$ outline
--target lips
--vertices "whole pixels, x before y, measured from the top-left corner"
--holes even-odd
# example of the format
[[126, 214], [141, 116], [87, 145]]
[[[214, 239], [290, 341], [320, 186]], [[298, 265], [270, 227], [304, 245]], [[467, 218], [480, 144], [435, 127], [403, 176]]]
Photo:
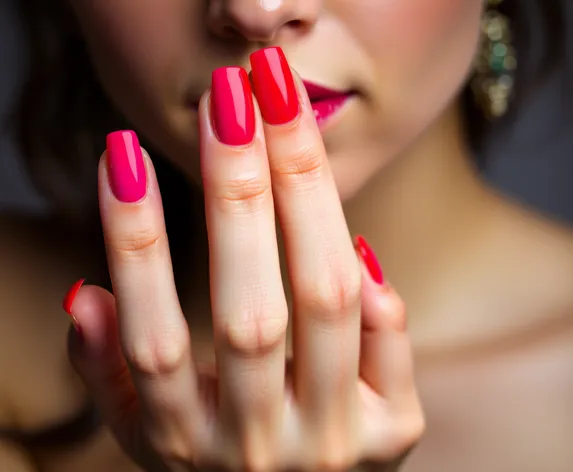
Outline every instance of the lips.
[[[322, 127], [345, 105], [347, 101], [355, 95], [355, 91], [344, 91], [336, 90], [307, 81], [302, 80], [309, 97], [317, 123]], [[199, 103], [198, 100], [192, 102], [191, 106], [197, 111]]]
[[352, 97], [354, 93], [350, 91], [339, 91], [315, 84], [307, 81], [302, 81], [305, 87], [309, 96], [314, 113], [319, 126], [325, 124], [338, 111], [344, 106], [348, 99]]

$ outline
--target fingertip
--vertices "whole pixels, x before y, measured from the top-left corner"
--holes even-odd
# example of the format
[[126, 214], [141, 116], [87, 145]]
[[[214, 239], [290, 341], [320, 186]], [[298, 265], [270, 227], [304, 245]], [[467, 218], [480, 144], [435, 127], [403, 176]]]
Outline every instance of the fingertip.
[[202, 150], [201, 157], [205, 151], [205, 148], [212, 143], [218, 143], [218, 139], [215, 130], [212, 115], [212, 89], [208, 88], [202, 95], [200, 99], [197, 108], [200, 143]]
[[383, 286], [373, 281], [367, 268], [363, 266], [362, 305], [362, 321], [363, 329], [369, 331], [377, 331], [386, 328], [399, 332], [407, 331], [407, 312], [405, 303], [401, 297], [386, 279]]
[[64, 310], [68, 315], [73, 316], [72, 310], [73, 308], [73, 304], [76, 298], [86, 279], [82, 278], [73, 284], [64, 297], [62, 305]]
[[299, 74], [295, 69], [291, 67], [291, 71], [299, 97], [300, 102], [302, 106], [310, 106], [310, 98], [307, 91], [302, 78]]
[[99, 287], [85, 284], [86, 278], [76, 281], [66, 294], [63, 301], [63, 308], [70, 317], [72, 321], [67, 338], [69, 356], [73, 363], [80, 360], [80, 356], [85, 354], [85, 344], [93, 344], [91, 341], [95, 333], [96, 339], [98, 331], [101, 332], [102, 318], [113, 309], [113, 297], [110, 293]]
[[107, 317], [111, 316], [115, 316], [115, 303], [113, 295], [106, 290], [98, 286], [92, 285], [82, 285], [80, 290], [76, 293], [71, 314], [82, 327], [91, 326], [95, 320], [103, 316]]
[[116, 237], [116, 232], [125, 227], [132, 227], [133, 221], [138, 218], [143, 221], [148, 221], [160, 214], [162, 218], [162, 206], [161, 195], [153, 161], [146, 149], [138, 144], [136, 148], [131, 148], [126, 144], [123, 155], [118, 144], [115, 148], [115, 156], [110, 148], [102, 153], [98, 168], [98, 192], [99, 212], [106, 240]]
[[79, 363], [83, 357], [84, 353], [84, 349], [83, 335], [80, 329], [77, 328], [72, 324], [68, 330], [67, 337], [67, 344], [68, 356], [71, 362], [73, 367], [79, 372]]
[[388, 285], [386, 285], [380, 290], [381, 308], [382, 315], [388, 320], [389, 324], [395, 331], [402, 332], [407, 331], [407, 312], [405, 303], [403, 300], [393, 288]]
[[200, 117], [210, 117], [211, 95], [211, 87], [205, 90], [201, 96], [197, 106], [197, 111]]
[[355, 239], [355, 249], [364, 268], [365, 268], [370, 280], [374, 282], [376, 285], [383, 286], [385, 285], [385, 280], [381, 265], [372, 247], [368, 243], [364, 237], [359, 235]]
[[[106, 151], [102, 160], [104, 165], [100, 167], [100, 177], [106, 177], [99, 182], [105, 182], [116, 200], [122, 204], [135, 204], [144, 200], [148, 192], [148, 166], [144, 157], [144, 151], [140, 144], [138, 136], [134, 130], [119, 130], [109, 133], [106, 137]], [[106, 169], [102, 173], [102, 167]]]
[[253, 52], [250, 56], [251, 71], [250, 75], [254, 94], [258, 100], [263, 118], [268, 125], [275, 126], [284, 126], [291, 127], [300, 122], [302, 97], [300, 95], [300, 82], [298, 85], [291, 68], [281, 47], [277, 46], [269, 46]]

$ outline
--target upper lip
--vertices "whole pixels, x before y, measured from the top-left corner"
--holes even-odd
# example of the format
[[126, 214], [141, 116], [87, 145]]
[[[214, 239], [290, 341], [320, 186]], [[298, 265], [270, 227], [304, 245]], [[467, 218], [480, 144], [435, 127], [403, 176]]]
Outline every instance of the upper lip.
[[320, 85], [308, 81], [302, 80], [311, 101], [313, 102], [335, 98], [347, 95], [352, 92], [341, 90], [336, 90]]
[[[303, 80], [303, 84], [305, 87], [311, 102], [315, 102], [342, 97], [350, 95], [355, 92], [351, 90], [337, 90], [305, 80]], [[199, 104], [199, 99], [197, 99], [192, 101], [192, 105], [197, 108]]]

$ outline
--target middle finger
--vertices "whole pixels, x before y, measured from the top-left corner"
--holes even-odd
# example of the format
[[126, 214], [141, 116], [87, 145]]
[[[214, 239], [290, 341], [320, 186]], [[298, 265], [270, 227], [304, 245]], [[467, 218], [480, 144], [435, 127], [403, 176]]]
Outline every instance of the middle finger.
[[251, 56], [253, 85], [262, 112], [276, 206], [285, 242], [288, 270], [293, 293], [294, 374], [295, 391], [306, 416], [323, 431], [348, 431], [355, 407], [360, 337], [360, 270], [318, 127], [306, 92], [300, 81], [294, 78], [280, 48], [273, 47], [258, 51]]

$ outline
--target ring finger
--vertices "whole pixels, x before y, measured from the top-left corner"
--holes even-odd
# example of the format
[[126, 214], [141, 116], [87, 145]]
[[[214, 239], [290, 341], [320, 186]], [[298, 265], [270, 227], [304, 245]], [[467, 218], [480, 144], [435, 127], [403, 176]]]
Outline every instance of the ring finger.
[[[360, 270], [315, 118], [304, 87], [294, 78], [280, 48], [267, 48], [253, 54], [251, 58], [254, 89], [262, 110], [274, 194], [285, 243], [289, 276], [293, 292], [294, 312], [294, 334], [295, 390], [306, 418], [312, 418], [312, 423], [320, 429], [321, 435], [336, 431], [350, 435], [355, 408], [360, 338]], [[329, 438], [331, 447], [342, 438]]]

